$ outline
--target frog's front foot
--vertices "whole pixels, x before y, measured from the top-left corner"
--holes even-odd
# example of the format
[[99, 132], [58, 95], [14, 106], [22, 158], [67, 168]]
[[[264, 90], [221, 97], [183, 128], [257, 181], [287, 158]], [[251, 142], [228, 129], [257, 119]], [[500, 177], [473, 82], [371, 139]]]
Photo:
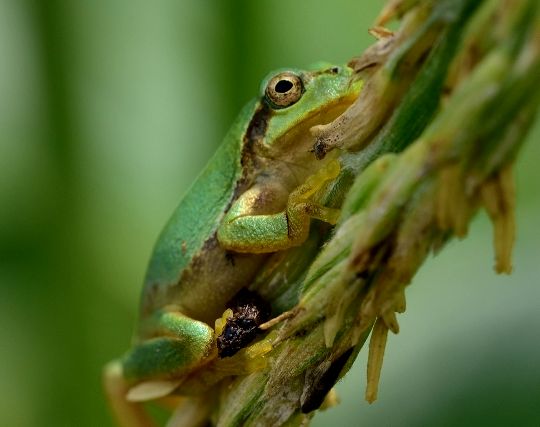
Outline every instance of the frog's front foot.
[[335, 224], [339, 218], [340, 212], [338, 209], [329, 208], [313, 202], [311, 198], [328, 182], [338, 177], [340, 170], [340, 165], [338, 160], [333, 160], [317, 172], [306, 179], [305, 183], [296, 188], [289, 196], [286, 213], [288, 222], [290, 246], [295, 246], [302, 243], [307, 237], [309, 230], [309, 224], [310, 218], [315, 218], [331, 224]]
[[[291, 247], [301, 245], [308, 236], [311, 217], [332, 224], [336, 224], [341, 211], [320, 205], [312, 200], [313, 196], [330, 181], [338, 177], [340, 170], [340, 164], [338, 160], [332, 160], [324, 166], [316, 173], [308, 177], [305, 182], [295, 189], [289, 196], [285, 210], [276, 214], [262, 215], [252, 214], [244, 208], [249, 203], [241, 197], [233, 205], [223, 220], [218, 230], [217, 235], [218, 240], [224, 248], [232, 251], [246, 253], [267, 253], [287, 249]], [[257, 198], [257, 189], [255, 188], [245, 194], [247, 199], [252, 200]], [[262, 195], [264, 190], [260, 190]]]

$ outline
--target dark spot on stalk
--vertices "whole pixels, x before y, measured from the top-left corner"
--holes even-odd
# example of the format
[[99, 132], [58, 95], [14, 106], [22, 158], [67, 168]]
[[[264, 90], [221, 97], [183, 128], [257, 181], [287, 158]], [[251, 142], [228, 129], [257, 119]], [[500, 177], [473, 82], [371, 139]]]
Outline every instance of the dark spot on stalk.
[[321, 138], [317, 138], [317, 139], [311, 150], [314, 154], [317, 160], [322, 160], [326, 156], [328, 147], [327, 146], [326, 142]]
[[328, 393], [336, 383], [343, 368], [354, 351], [354, 347], [351, 347], [336, 359], [332, 363], [328, 369], [323, 374], [312, 379], [313, 383], [305, 385], [301, 400], [301, 409], [302, 413], [309, 413], [319, 408], [323, 402]]
[[233, 311], [233, 316], [227, 320], [226, 324], [221, 334], [217, 339], [218, 354], [220, 358], [228, 357], [232, 356], [245, 347], [255, 338], [259, 330], [258, 326], [270, 319], [270, 305], [256, 293], [248, 290], [244, 288], [238, 292], [226, 306]]

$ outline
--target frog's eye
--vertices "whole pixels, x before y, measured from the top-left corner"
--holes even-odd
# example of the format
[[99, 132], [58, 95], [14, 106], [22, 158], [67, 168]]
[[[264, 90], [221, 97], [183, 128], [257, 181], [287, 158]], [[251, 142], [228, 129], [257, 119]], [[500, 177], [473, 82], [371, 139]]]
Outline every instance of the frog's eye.
[[297, 102], [301, 97], [304, 91], [303, 83], [299, 76], [291, 72], [283, 72], [273, 77], [268, 84], [265, 91], [265, 95], [272, 107], [279, 109], [287, 107]]

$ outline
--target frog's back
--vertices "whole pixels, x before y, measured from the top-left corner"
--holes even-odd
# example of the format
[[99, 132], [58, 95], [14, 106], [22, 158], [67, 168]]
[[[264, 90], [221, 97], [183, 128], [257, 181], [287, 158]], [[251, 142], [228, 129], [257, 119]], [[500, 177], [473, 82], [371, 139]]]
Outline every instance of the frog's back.
[[242, 174], [241, 156], [243, 147], [243, 138], [250, 119], [258, 104], [253, 100], [242, 111], [219, 148], [183, 198], [160, 235], [153, 251], [147, 272], [141, 302], [141, 308], [143, 315], [166, 304], [170, 289], [178, 284], [184, 271], [202, 250], [205, 244], [214, 234], [227, 207], [231, 202], [237, 184]]

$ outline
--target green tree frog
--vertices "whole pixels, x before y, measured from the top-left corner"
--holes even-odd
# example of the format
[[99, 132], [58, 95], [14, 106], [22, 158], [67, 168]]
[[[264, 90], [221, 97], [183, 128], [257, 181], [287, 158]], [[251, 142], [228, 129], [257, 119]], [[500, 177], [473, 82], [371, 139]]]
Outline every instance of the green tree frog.
[[[318, 204], [313, 196], [340, 173], [340, 162], [332, 155], [318, 161], [313, 152], [314, 139], [309, 131], [313, 126], [330, 122], [345, 110], [358, 96], [361, 83], [351, 83], [351, 69], [347, 67], [326, 66], [314, 71], [287, 69], [272, 73], [262, 82], [260, 96], [244, 108], [213, 157], [182, 200], [158, 239], [147, 272], [141, 300], [140, 319], [132, 347], [123, 358], [112, 362], [105, 368], [105, 388], [121, 426], [146, 426], [152, 424], [138, 401], [160, 398], [173, 393], [189, 393], [190, 378], [206, 370], [218, 357], [216, 347], [217, 329], [222, 329], [228, 302], [244, 287], [249, 285], [268, 254], [302, 244], [307, 237], [312, 217], [331, 224], [338, 220], [339, 211]], [[199, 381], [197, 391], [212, 383], [208, 371]], [[237, 367], [222, 365], [219, 375], [239, 373]]]

